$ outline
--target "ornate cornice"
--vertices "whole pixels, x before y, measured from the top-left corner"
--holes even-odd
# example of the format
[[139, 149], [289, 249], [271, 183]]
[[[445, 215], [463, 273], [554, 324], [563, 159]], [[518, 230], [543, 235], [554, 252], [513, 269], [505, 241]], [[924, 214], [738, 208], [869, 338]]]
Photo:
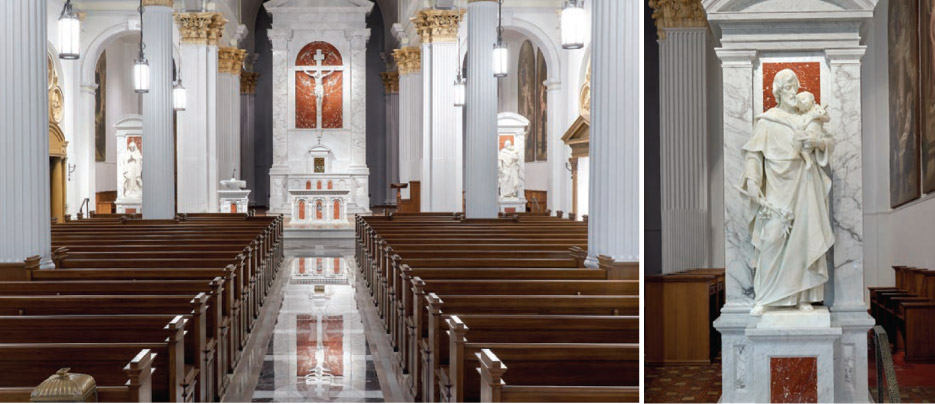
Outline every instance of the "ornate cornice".
[[261, 73], [255, 72], [243, 72], [240, 76], [241, 94], [255, 94], [257, 81]]
[[175, 20], [179, 28], [182, 43], [189, 44], [205, 44], [217, 45], [217, 41], [221, 37], [226, 21], [220, 13], [214, 12], [196, 12], [192, 13], [174, 13]]
[[398, 94], [399, 90], [399, 72], [382, 72], [381, 75], [385, 89], [386, 94]]
[[465, 13], [465, 9], [449, 10], [429, 9], [425, 9], [418, 12], [412, 20], [423, 43], [446, 42], [454, 42], [457, 38], [459, 25]]
[[399, 70], [399, 74], [408, 74], [421, 72], [421, 47], [410, 46], [395, 50], [392, 52]]
[[218, 72], [223, 73], [240, 74], [242, 67], [243, 61], [246, 55], [246, 50], [229, 47], [220, 47], [218, 50]]
[[142, 3], [143, 7], [152, 6], [160, 6], [173, 8], [173, 0], [142, 0]]
[[702, 28], [707, 27], [707, 19], [706, 14], [700, 0], [649, 0], [649, 6], [654, 9], [653, 16], [657, 28], [659, 40], [662, 40], [666, 38], [665, 28]]

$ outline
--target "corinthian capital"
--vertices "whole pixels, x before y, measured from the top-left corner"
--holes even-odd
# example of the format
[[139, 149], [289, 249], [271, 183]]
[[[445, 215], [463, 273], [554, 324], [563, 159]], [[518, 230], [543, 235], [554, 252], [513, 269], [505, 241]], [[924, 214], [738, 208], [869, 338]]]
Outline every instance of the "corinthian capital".
[[212, 12], [195, 12], [191, 13], [174, 13], [176, 23], [179, 27], [182, 43], [189, 44], [208, 44], [213, 40], [212, 44], [216, 45], [217, 38], [220, 36], [220, 31], [223, 27], [225, 21], [220, 13]]
[[459, 26], [465, 12], [464, 9], [449, 10], [429, 9], [423, 9], [412, 20], [423, 43], [446, 42], [454, 42], [457, 38]]
[[658, 32], [659, 39], [666, 39], [665, 28], [699, 28], [707, 26], [707, 21], [706, 14], [703, 8], [700, 0], [649, 0], [649, 5], [654, 9], [653, 16]]
[[420, 47], [410, 46], [395, 50], [392, 52], [399, 70], [399, 74], [403, 74], [418, 73], [421, 69], [421, 51]]

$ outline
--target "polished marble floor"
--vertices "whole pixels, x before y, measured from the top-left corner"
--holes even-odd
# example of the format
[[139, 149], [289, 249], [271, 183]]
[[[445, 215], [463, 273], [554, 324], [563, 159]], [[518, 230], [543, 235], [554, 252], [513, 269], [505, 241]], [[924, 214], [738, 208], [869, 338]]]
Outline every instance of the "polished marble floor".
[[286, 251], [286, 259], [289, 277], [283, 287], [283, 302], [270, 337], [252, 396], [252, 402], [385, 402], [382, 381], [386, 375], [379, 375], [365, 330], [362, 313], [358, 309], [359, 300], [356, 264], [352, 259], [353, 251], [332, 246], [306, 246]]

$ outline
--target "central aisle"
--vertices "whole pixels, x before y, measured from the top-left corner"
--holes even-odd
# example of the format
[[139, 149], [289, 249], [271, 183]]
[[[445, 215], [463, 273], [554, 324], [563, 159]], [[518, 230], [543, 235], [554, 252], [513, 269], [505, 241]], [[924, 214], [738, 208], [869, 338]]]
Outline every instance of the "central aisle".
[[288, 279], [283, 288], [283, 302], [270, 338], [252, 397], [252, 402], [384, 402], [384, 396], [364, 327], [357, 303], [357, 272], [352, 250], [315, 246], [312, 250], [290, 251], [287, 244], [286, 257]]

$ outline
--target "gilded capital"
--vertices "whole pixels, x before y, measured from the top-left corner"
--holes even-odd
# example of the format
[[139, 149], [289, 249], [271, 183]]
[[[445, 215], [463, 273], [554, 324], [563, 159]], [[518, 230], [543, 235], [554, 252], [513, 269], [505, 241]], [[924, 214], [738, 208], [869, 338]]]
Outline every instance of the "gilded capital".
[[706, 14], [703, 8], [700, 0], [649, 0], [649, 6], [655, 9], [652, 16], [655, 22], [660, 40], [665, 39], [666, 35], [664, 29], [669, 28], [700, 28], [707, 27], [707, 21]]
[[230, 47], [220, 47], [218, 50], [218, 72], [223, 73], [240, 74], [243, 62], [246, 55], [246, 50]]
[[143, 7], [152, 6], [160, 6], [173, 8], [173, 0], [142, 0], [142, 3]]
[[399, 72], [385, 72], [380, 74], [383, 81], [385, 89], [386, 94], [398, 94], [399, 90]]
[[423, 43], [446, 42], [453, 42], [457, 40], [459, 25], [465, 13], [465, 9], [448, 10], [430, 9], [423, 9], [412, 20]]
[[225, 22], [220, 13], [212, 12], [195, 12], [191, 13], [174, 13], [176, 23], [179, 28], [182, 43], [189, 44], [209, 44], [216, 45]]
[[243, 72], [240, 76], [241, 94], [255, 94], [257, 81], [261, 73], [253, 72]]
[[421, 72], [421, 47], [409, 46], [394, 50], [393, 53], [396, 63], [399, 69], [399, 74], [408, 74]]

